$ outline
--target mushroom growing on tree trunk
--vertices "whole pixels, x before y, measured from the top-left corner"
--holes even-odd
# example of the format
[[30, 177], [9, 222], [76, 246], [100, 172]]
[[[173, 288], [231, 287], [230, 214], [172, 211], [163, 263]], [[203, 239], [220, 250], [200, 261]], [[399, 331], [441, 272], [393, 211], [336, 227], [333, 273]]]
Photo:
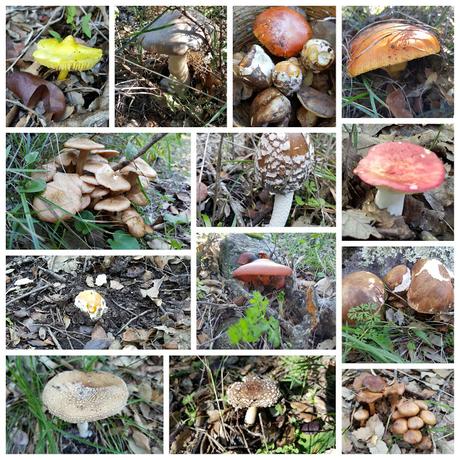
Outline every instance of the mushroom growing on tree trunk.
[[301, 188], [311, 169], [312, 159], [314, 152], [313, 144], [307, 134], [287, 133], [270, 133], [261, 135], [256, 160], [256, 169], [264, 185], [270, 192], [275, 194], [274, 204], [269, 227], [284, 227], [288, 219], [295, 190]]

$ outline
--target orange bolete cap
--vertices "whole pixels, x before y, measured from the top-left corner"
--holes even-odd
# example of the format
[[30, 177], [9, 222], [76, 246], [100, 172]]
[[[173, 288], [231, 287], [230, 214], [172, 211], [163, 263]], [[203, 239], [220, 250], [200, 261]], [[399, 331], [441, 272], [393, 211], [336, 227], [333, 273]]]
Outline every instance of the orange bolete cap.
[[254, 21], [253, 32], [256, 37], [263, 46], [272, 54], [276, 56], [288, 58], [298, 55], [307, 41], [312, 38], [313, 34], [312, 28], [302, 14], [289, 7], [280, 6], [268, 8], [258, 15]]
[[246, 264], [236, 269], [232, 274], [233, 278], [235, 278], [246, 283], [261, 284], [264, 286], [271, 286], [277, 289], [283, 288], [285, 284], [285, 277], [292, 275], [292, 268], [276, 263], [271, 260], [264, 258], [262, 258]]
[[349, 75], [353, 77], [383, 67], [392, 77], [397, 78], [409, 61], [420, 58], [440, 52], [440, 43], [435, 33], [422, 25], [393, 20], [381, 22], [365, 27], [354, 36], [351, 42], [347, 67]]

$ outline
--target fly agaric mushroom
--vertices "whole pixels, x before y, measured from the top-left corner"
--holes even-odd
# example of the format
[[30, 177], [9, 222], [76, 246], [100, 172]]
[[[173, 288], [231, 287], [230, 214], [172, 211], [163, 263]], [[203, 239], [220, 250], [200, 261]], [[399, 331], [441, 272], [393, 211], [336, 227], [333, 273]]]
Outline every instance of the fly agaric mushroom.
[[281, 396], [278, 386], [274, 381], [266, 378], [255, 377], [245, 377], [242, 382], [235, 382], [227, 390], [228, 403], [236, 409], [247, 409], [244, 421], [246, 425], [253, 425], [255, 422], [258, 408], [270, 407], [276, 404]]
[[233, 278], [237, 279], [244, 282], [256, 285], [260, 284], [264, 286], [270, 286], [276, 289], [282, 289], [285, 285], [286, 277], [292, 275], [292, 268], [276, 263], [269, 259], [265, 258], [260, 258], [243, 265], [234, 270], [232, 274]]
[[403, 21], [396, 21], [392, 20], [369, 25], [357, 33], [352, 39], [347, 67], [349, 75], [353, 77], [377, 69], [382, 68], [393, 78], [397, 79], [406, 67], [408, 61], [439, 53], [440, 49], [440, 43], [435, 33], [419, 24], [413, 24]]
[[394, 267], [384, 276], [383, 280], [385, 284], [392, 293], [403, 294], [408, 291], [411, 281], [411, 272], [409, 268], [405, 265], [401, 264]]
[[274, 86], [280, 90], [284, 95], [289, 96], [296, 92], [300, 89], [302, 82], [302, 69], [297, 59], [295, 58], [291, 58], [288, 60], [279, 62], [275, 65], [272, 76]]
[[419, 313], [426, 314], [433, 314], [445, 312], [452, 308], [454, 296], [454, 292], [450, 275], [446, 267], [439, 261], [435, 259], [421, 259], [416, 262], [412, 268], [412, 280], [407, 295], [408, 304], [413, 309]]
[[74, 370], [61, 372], [46, 383], [42, 395], [42, 401], [47, 410], [53, 415], [69, 423], [74, 423], [78, 425], [80, 436], [84, 439], [91, 434], [88, 429], [88, 423], [110, 417], [119, 413], [126, 405], [129, 395], [128, 389], [124, 381], [116, 375], [106, 372], [85, 372]]
[[352, 308], [365, 304], [372, 305], [376, 313], [380, 310], [384, 303], [385, 299], [385, 291], [384, 284], [380, 278], [370, 272], [362, 271], [358, 271], [349, 274], [342, 279], [342, 322], [345, 324], [352, 324], [355, 322], [349, 318], [349, 313]]
[[95, 321], [101, 318], [108, 308], [105, 300], [99, 293], [93, 290], [86, 290], [80, 292], [75, 299], [75, 306], [81, 311], [86, 314], [88, 314], [91, 320]]
[[253, 100], [250, 107], [250, 122], [251, 126], [259, 126], [263, 127], [268, 126], [287, 126], [291, 112], [291, 101], [277, 89], [273, 87], [270, 87], [260, 92]]
[[170, 73], [179, 83], [190, 84], [190, 76], [187, 61], [187, 51], [200, 51], [208, 42], [208, 37], [205, 35], [211, 35], [214, 28], [208, 19], [203, 15], [192, 9], [187, 10], [188, 17], [182, 14], [181, 10], [175, 9], [166, 12], [158, 18], [148, 27], [149, 31], [140, 35], [140, 43], [143, 48], [153, 53], [168, 55], [168, 68]]
[[248, 52], [242, 59], [239, 64], [238, 74], [243, 82], [254, 88], [261, 90], [270, 87], [272, 82], [272, 75], [275, 65], [271, 59], [259, 45], [253, 45]]
[[91, 150], [98, 149], [103, 149], [105, 146], [102, 144], [97, 143], [89, 139], [80, 137], [72, 137], [65, 142], [64, 145], [65, 148], [74, 149], [79, 151], [79, 155], [77, 159], [76, 172], [79, 176], [83, 174], [83, 168], [87, 160]]
[[103, 54], [102, 49], [88, 47], [77, 42], [73, 36], [67, 36], [64, 40], [60, 41], [54, 38], [43, 39], [38, 41], [36, 50], [32, 53], [35, 61], [44, 66], [59, 71], [58, 80], [65, 80], [69, 71], [83, 71], [88, 70], [95, 66], [101, 59]]
[[431, 151], [421, 146], [406, 142], [387, 142], [371, 147], [366, 156], [360, 160], [353, 173], [359, 176], [362, 181], [370, 185], [376, 186], [378, 190], [374, 200], [378, 208], [387, 210], [391, 215], [400, 216], [403, 211], [405, 194], [420, 193], [435, 189], [441, 185], [445, 177], [445, 169], [441, 160]]
[[279, 57], [289, 58], [298, 55], [307, 41], [313, 36], [312, 28], [302, 14], [289, 7], [280, 6], [267, 8], [256, 17], [253, 27], [253, 33], [261, 44], [272, 54]]
[[303, 47], [301, 54], [301, 61], [305, 68], [312, 70], [315, 74], [326, 70], [331, 67], [335, 59], [335, 53], [330, 43], [322, 39], [309, 39]]
[[314, 147], [308, 135], [293, 133], [271, 133], [261, 135], [256, 160], [256, 170], [264, 185], [270, 192], [275, 194], [274, 204], [269, 227], [285, 227], [289, 215], [294, 194], [303, 184], [311, 169], [311, 165], [314, 152]]

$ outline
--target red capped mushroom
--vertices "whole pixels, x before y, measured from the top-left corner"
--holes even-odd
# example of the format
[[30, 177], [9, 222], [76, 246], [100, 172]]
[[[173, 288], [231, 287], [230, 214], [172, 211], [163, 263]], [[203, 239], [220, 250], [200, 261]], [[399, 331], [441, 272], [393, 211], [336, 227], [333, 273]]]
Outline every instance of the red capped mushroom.
[[402, 215], [404, 203], [405, 194], [420, 193], [435, 189], [441, 185], [445, 177], [445, 169], [441, 160], [431, 151], [421, 146], [406, 142], [386, 142], [372, 147], [364, 158], [360, 160], [353, 172], [364, 182], [377, 187], [378, 191], [375, 197], [375, 204], [381, 209], [385, 209], [391, 214], [397, 216]]
[[276, 263], [269, 259], [262, 258], [241, 266], [231, 273], [234, 278], [249, 284], [256, 285], [270, 286], [276, 289], [282, 289], [285, 285], [286, 277], [292, 275], [292, 268]]

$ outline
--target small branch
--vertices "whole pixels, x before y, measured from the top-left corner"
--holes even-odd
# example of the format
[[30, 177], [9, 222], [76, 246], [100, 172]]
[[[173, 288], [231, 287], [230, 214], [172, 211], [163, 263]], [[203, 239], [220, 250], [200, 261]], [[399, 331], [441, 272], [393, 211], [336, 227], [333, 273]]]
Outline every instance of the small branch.
[[156, 143], [168, 134], [164, 133], [162, 134], [158, 134], [151, 137], [150, 141], [141, 148], [134, 157], [128, 160], [125, 160], [120, 162], [112, 168], [115, 171], [119, 170], [125, 167], [135, 160], [136, 159], [144, 154]]

